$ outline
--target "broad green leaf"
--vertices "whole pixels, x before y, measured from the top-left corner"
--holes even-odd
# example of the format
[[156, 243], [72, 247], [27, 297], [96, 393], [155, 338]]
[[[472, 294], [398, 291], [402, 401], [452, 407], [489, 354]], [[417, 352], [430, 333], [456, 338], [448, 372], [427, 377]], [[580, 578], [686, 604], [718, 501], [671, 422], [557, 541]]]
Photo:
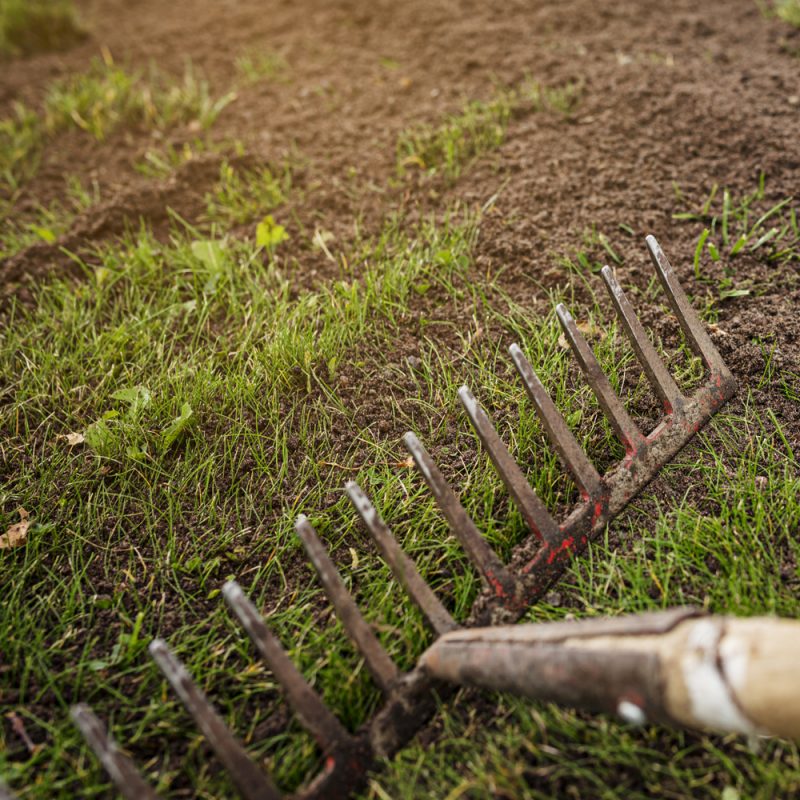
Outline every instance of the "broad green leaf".
[[179, 416], [172, 420], [162, 433], [162, 445], [165, 450], [171, 446], [183, 433], [193, 421], [194, 414], [192, 408], [188, 403], [184, 403], [181, 408], [181, 412]]
[[277, 223], [271, 215], [267, 215], [258, 224], [256, 230], [256, 243], [258, 247], [273, 251], [278, 244], [289, 239], [289, 235], [286, 231], [285, 227]]
[[117, 435], [106, 419], [101, 419], [88, 427], [84, 433], [84, 439], [86, 444], [99, 455], [104, 456], [113, 455], [118, 448], [118, 439]]
[[152, 398], [149, 390], [139, 384], [135, 387], [119, 390], [112, 394], [112, 398], [119, 400], [128, 404], [127, 416], [131, 419], [136, 419], [139, 415], [150, 403]]
[[57, 240], [57, 236], [54, 231], [48, 228], [39, 226], [33, 226], [32, 231], [40, 238], [47, 243], [52, 244]]

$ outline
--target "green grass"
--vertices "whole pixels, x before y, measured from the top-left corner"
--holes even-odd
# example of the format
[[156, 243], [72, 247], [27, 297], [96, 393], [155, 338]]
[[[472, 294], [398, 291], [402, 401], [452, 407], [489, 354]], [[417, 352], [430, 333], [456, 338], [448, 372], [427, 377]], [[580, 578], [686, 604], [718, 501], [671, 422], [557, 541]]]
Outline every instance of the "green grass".
[[292, 167], [287, 163], [276, 169], [265, 165], [254, 169], [238, 168], [226, 160], [221, 166], [219, 179], [211, 192], [206, 195], [206, 216], [208, 220], [224, 224], [240, 224], [252, 221], [267, 214], [285, 201], [292, 184]]
[[289, 67], [285, 58], [280, 54], [271, 50], [251, 49], [237, 58], [235, 62], [236, 71], [244, 83], [253, 84], [268, 80], [285, 80]]
[[778, 17], [795, 26], [800, 27], [800, 0], [776, 0], [774, 7], [774, 12]]
[[66, 181], [67, 185], [65, 201], [54, 201], [47, 207], [41, 206], [32, 214], [27, 215], [23, 218], [13, 214], [13, 207], [0, 217], [3, 227], [0, 233], [0, 259], [7, 258], [34, 244], [43, 242], [51, 244], [68, 231], [76, 216], [98, 203], [100, 198], [99, 189], [96, 185], [89, 189], [85, 188], [77, 177], [73, 176]]
[[142, 156], [134, 165], [134, 169], [139, 173], [147, 177], [157, 179], [164, 179], [172, 175], [177, 169], [190, 162], [209, 154], [223, 153], [233, 157], [242, 158], [245, 154], [245, 147], [241, 141], [235, 140], [212, 141], [206, 138], [196, 138], [179, 143], [168, 143], [162, 147], [156, 148], [148, 148]]
[[[499, 426], [530, 463], [530, 476], [546, 501], [563, 508], [575, 492], [542, 439], [532, 410], [515, 420], [524, 396], [495, 340], [435, 321], [451, 305], [479, 309], [483, 323], [523, 341], [592, 455], [605, 464], [621, 454], [587, 389], [578, 390], [552, 320], [542, 327], [506, 296], [493, 305], [469, 274], [474, 222], [455, 219], [404, 234], [391, 223], [379, 239], [360, 243], [342, 261], [342, 278], [323, 290], [293, 298], [286, 277], [293, 263], [278, 252], [268, 260], [253, 242], [217, 238], [212, 259], [206, 242], [183, 230], [165, 247], [144, 232], [97, 252], [81, 285], [56, 282], [43, 287], [34, 311], [15, 310], [3, 330], [2, 367], [11, 378], [1, 420], [12, 463], [2, 490], [2, 526], [14, 522], [17, 506], [27, 508], [34, 523], [25, 549], [0, 554], [0, 579], [9, 586], [0, 621], [4, 655], [19, 668], [6, 679], [21, 689], [14, 704], [40, 739], [43, 707], [59, 707], [43, 750], [28, 760], [8, 760], [2, 768], [18, 786], [37, 776], [51, 797], [75, 791], [73, 770], [99, 784], [100, 775], [65, 718], [68, 701], [79, 697], [96, 703], [125, 741], [148, 748], [170, 732], [192, 740], [187, 768], [211, 795], [223, 793], [224, 779], [208, 773], [181, 709], [169, 699], [142, 648], [170, 620], [171, 639], [240, 732], [252, 731], [277, 707], [270, 679], [219, 607], [219, 586], [225, 577], [238, 576], [262, 605], [290, 589], [292, 597], [280, 602], [272, 621], [333, 708], [354, 728], [374, 710], [379, 698], [337, 626], [318, 626], [312, 613], [319, 592], [313, 580], [285, 583], [284, 569], [297, 555], [291, 524], [296, 513], [307, 510], [334, 548], [356, 544], [354, 581], [393, 656], [409, 667], [427, 638], [417, 613], [398, 600], [384, 569], [363, 550], [363, 537], [340, 493], [343, 475], [357, 477], [400, 530], [407, 549], [460, 616], [467, 612], [478, 585], [420, 481], [404, 467], [402, 450], [359, 422], [359, 414], [334, 389], [339, 374], [369, 382], [376, 368], [384, 372], [389, 415], [420, 432], [464, 493], [466, 506], [504, 554], [524, 533], [485, 457], [466, 470], [460, 454], [477, 443], [461, 420], [454, 440], [455, 388], [466, 377], [491, 404]], [[314, 747], [295, 732], [275, 737], [244, 736], [286, 785], [293, 785], [317, 765]], [[392, 358], [391, 344], [407, 324], [411, 307], [427, 309], [420, 323], [419, 362], [410, 386], [405, 363]], [[621, 386], [630, 355], [612, 325], [596, 343], [615, 385]], [[160, 784], [167, 795], [179, 776], [166, 768]], [[87, 442], [71, 448], [64, 435], [83, 432]], [[293, 501], [276, 506], [269, 499], [288, 491]], [[344, 437], [349, 444], [335, 451], [332, 443]]]
[[122, 124], [161, 128], [180, 122], [196, 122], [205, 129], [211, 126], [221, 111], [236, 96], [231, 93], [218, 98], [212, 96], [208, 83], [197, 75], [194, 69], [188, 64], [181, 80], [175, 81], [155, 72], [146, 77], [140, 73], [127, 71], [107, 58], [103, 61], [95, 61], [89, 71], [57, 81], [50, 87], [44, 102], [43, 122], [45, 130], [51, 134], [68, 128], [74, 125], [101, 141]]
[[[467, 613], [478, 583], [417, 475], [403, 466], [403, 451], [360, 411], [379, 375], [386, 418], [420, 433], [493, 545], [505, 556], [525, 529], [454, 400], [456, 387], [465, 380], [475, 389], [546, 503], [563, 512], [576, 494], [551, 450], [499, 343], [519, 340], [593, 459], [604, 469], [622, 452], [559, 340], [559, 328], [470, 271], [476, 220], [455, 217], [405, 233], [393, 223], [375, 240], [357, 242], [341, 261], [342, 277], [321, 290], [294, 297], [286, 277], [296, 267], [280, 249], [267, 260], [255, 242], [218, 237], [213, 253], [193, 229], [178, 230], [167, 246], [143, 232], [98, 251], [80, 286], [56, 281], [43, 287], [34, 310], [15, 309], [3, 330], [2, 369], [10, 378], [2, 414], [7, 478], [2, 486], [2, 527], [15, 522], [15, 508], [26, 507], [33, 522], [26, 547], [0, 554], [0, 582], [9, 587], [0, 614], [0, 642], [11, 671], [2, 679], [15, 690], [13, 705], [43, 749], [23, 758], [12, 739], [0, 743], [0, 767], [16, 788], [31, 784], [24, 797], [75, 795], [78, 777], [99, 790], [104, 778], [65, 717], [68, 704], [79, 697], [96, 705], [121, 739], [138, 752], [156, 754], [143, 763], [165, 796], [177, 796], [188, 779], [208, 796], [225, 796], [231, 789], [206, 758], [198, 736], [146, 657], [145, 644], [168, 626], [170, 640], [249, 748], [289, 788], [319, 767], [314, 744], [292, 724], [286, 732], [260, 734], [282, 702], [272, 680], [221, 606], [221, 581], [235, 575], [252, 594], [303, 669], [349, 728], [356, 728], [378, 707], [379, 696], [338, 626], [320, 617], [317, 582], [285, 571], [299, 556], [291, 525], [296, 513], [307, 512], [335, 553], [386, 647], [404, 668], [411, 665], [430, 636], [374, 556], [340, 491], [344, 477], [354, 477], [367, 489], [425, 575], [459, 618]], [[689, 499], [649, 521], [647, 510], [626, 518], [638, 543], [629, 553], [598, 545], [577, 562], [561, 592], [582, 614], [613, 613], [688, 601], [743, 613], [797, 613], [795, 592], [776, 578], [780, 556], [796, 549], [790, 534], [798, 520], [796, 464], [774, 422], [746, 406], [740, 416], [721, 417], [696, 457], [669, 469], [677, 474], [692, 470], [716, 509], [700, 514]], [[373, 781], [372, 796], [444, 796], [466, 784], [480, 797], [496, 786], [524, 797], [531, 774], [595, 786], [598, 796], [614, 797], [624, 775], [705, 797], [705, 772], [723, 756], [722, 779], [745, 790], [762, 784], [784, 792], [797, 784], [796, 750], [783, 743], [770, 744], [767, 760], [713, 738], [631, 729], [608, 720], [498, 698], [502, 723], [484, 735], [448, 705], [442, 722], [453, 735], [432, 751], [415, 743]], [[641, 380], [631, 380], [631, 354], [624, 339], [595, 303], [580, 314], [615, 387], [638, 409], [649, 393]], [[413, 372], [391, 346], [409, 327], [419, 345]], [[691, 383], [693, 364], [677, 350], [665, 354]], [[531, 612], [532, 619], [562, 618], [565, 609], [544, 603]], [[172, 738], [189, 746], [180, 760], [166, 760]], [[88, 442], [71, 448], [63, 435], [85, 434]], [[355, 390], [344, 398], [336, 389], [342, 376]], [[725, 579], [709, 580], [709, 555]], [[475, 324], [448, 323], [469, 309]], [[742, 571], [742, 548], [753, 556]], [[779, 519], [769, 510], [789, 508]]]
[[479, 156], [500, 146], [504, 140], [509, 122], [513, 115], [548, 110], [563, 114], [571, 113], [580, 95], [581, 87], [577, 82], [560, 87], [548, 87], [529, 78], [517, 87], [500, 89], [487, 101], [474, 100], [467, 103], [460, 113], [451, 115], [438, 125], [419, 124], [403, 131], [396, 142], [398, 173], [402, 175], [412, 166], [429, 173], [441, 173], [449, 180], [454, 180]]
[[[800, 261], [800, 211], [791, 196], [776, 202], [765, 202], [765, 177], [762, 172], [756, 191], [737, 199], [726, 187], [721, 190], [715, 183], [699, 210], [674, 213], [674, 219], [703, 223], [705, 227], [699, 235], [694, 254], [694, 270], [696, 281], [714, 286], [717, 301], [759, 293], [770, 284], [759, 286], [757, 281], [750, 277], [750, 264], [754, 258], [771, 267]], [[682, 200], [680, 190], [676, 186], [676, 192]]]
[[163, 129], [181, 123], [194, 123], [205, 129], [211, 126], [221, 112], [236, 96], [231, 92], [219, 97], [213, 96], [207, 81], [201, 78], [189, 64], [180, 80], [176, 80], [154, 70], [147, 76], [137, 72], [131, 72], [115, 64], [107, 52], [103, 61], [95, 60], [87, 72], [74, 74], [54, 82], [48, 89], [40, 113], [17, 103], [12, 117], [0, 121], [0, 174], [8, 192], [12, 192], [36, 171], [41, 150], [48, 141], [64, 131], [77, 128], [101, 142], [121, 126]]
[[78, 22], [73, 4], [70, 0], [0, 0], [0, 55], [12, 56], [25, 55], [37, 52], [63, 49], [85, 37], [85, 33]]
[[[253, 755], [288, 790], [317, 772], [320, 752], [294, 721], [284, 724], [281, 692], [221, 603], [221, 583], [235, 576], [265, 612], [296, 662], [351, 731], [380, 707], [380, 696], [327, 606], [291, 529], [297, 513], [308, 513], [385, 646], [403, 669], [412, 666], [431, 636], [378, 559], [341, 491], [346, 478], [355, 478], [366, 489], [422, 572], [458, 619], [467, 615], [479, 583], [399, 443], [400, 431], [418, 432], [489, 541], [505, 557], [525, 535], [524, 525], [456, 401], [456, 388], [466, 381], [486, 408], [541, 498], [561, 517], [577, 498], [509, 364], [505, 346], [518, 340], [592, 460], [604, 472], [623, 452], [564, 346], [551, 309], [558, 300], [569, 303], [616, 389], [645, 428], [652, 411], [652, 397], [626, 341], [595, 292], [598, 259], [621, 263], [611, 236], [592, 228], [562, 262], [581, 289], [504, 291], [501, 278], [475, 269], [471, 261], [481, 219], [460, 209], [414, 226], [392, 218], [375, 237], [328, 245], [338, 272], [318, 290], [297, 292], [300, 264], [270, 217], [241, 240], [229, 228], [259, 219], [288, 199], [292, 165], [249, 169], [232, 159], [224, 163], [200, 228], [181, 221], [167, 241], [141, 229], [83, 256], [81, 283], [52, 279], [40, 286], [32, 307], [11, 306], [0, 329], [0, 466], [0, 533], [26, 508], [32, 521], [26, 546], [0, 553], [0, 653], [0, 696], [41, 747], [29, 754], [7, 726], [0, 726], [0, 772], [24, 798], [104, 795], [106, 778], [67, 718], [68, 705], [80, 699], [92, 703], [165, 796], [231, 797], [232, 788], [145, 652], [150, 638], [164, 633]], [[718, 612], [798, 614], [798, 459], [779, 420], [743, 391], [743, 403], [730, 406], [666, 472], [665, 487], [681, 487], [673, 503], [645, 493], [573, 567], [560, 586], [527, 615], [532, 620], [621, 613], [693, 601]], [[496, 716], [479, 715], [471, 696], [440, 709], [436, 745], [413, 742], [374, 777], [363, 797], [686, 797], [717, 798], [793, 796], [800, 786], [800, 758], [794, 745], [774, 740], [753, 753], [743, 740], [628, 726], [608, 718], [492, 695]], [[567, 114], [575, 90], [548, 91], [531, 83], [499, 101], [467, 106], [469, 114], [430, 128], [427, 168], [454, 177], [481, 153], [501, 142], [511, 115], [544, 105]], [[793, 227], [789, 204], [762, 209], [764, 186], [751, 201], [711, 200], [684, 220], [709, 230], [701, 256], [713, 241], [734, 266], [745, 254], [766, 264], [786, 266]], [[116, 76], [113, 113], [80, 104], [84, 130], [108, 136], [139, 89]], [[655, 341], [683, 388], [696, 385], [700, 365], [683, 344], [667, 350]], [[800, 378], [766, 361], [759, 391], [779, 382], [783, 397], [800, 403]], [[184, 150], [165, 150], [147, 160], [158, 178], [193, 157]], [[629, 292], [638, 305], [664, 301], [649, 289]], [[166, 125], [167, 110], [140, 118], [143, 124]]]

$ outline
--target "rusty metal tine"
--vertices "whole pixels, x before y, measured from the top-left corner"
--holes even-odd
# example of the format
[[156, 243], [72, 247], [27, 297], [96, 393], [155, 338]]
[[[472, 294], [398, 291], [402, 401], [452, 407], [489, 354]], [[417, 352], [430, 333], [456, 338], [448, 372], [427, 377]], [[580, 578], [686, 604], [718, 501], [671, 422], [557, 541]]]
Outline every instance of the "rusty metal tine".
[[459, 499], [419, 440], [411, 431], [404, 435], [405, 444], [434, 496], [439, 507], [445, 516], [453, 533], [462, 545], [471, 561], [476, 566], [487, 583], [496, 590], [500, 588], [506, 593], [514, 590], [515, 581], [500, 559], [479, 531], [461, 504]]
[[557, 316], [584, 375], [606, 416], [626, 450], [629, 454], [635, 452], [644, 440], [644, 436], [630, 417], [620, 400], [615, 393], [607, 377], [602, 370], [591, 348], [583, 337], [570, 313], [563, 304], [558, 304], [556, 308]]
[[349, 734], [306, 680], [286, 653], [276, 635], [272, 632], [238, 583], [229, 580], [221, 590], [227, 603], [249, 635], [263, 659], [285, 692], [289, 703], [303, 725], [314, 737], [323, 750], [328, 750], [334, 745], [349, 740]]
[[[70, 716], [119, 792], [127, 800], [158, 800], [158, 796], [142, 777], [132, 760], [123, 753], [100, 719], [95, 714], [89, 706], [84, 704], [78, 704], [71, 707]], [[0, 790], [0, 800], [4, 795]]]
[[701, 320], [693, 308], [675, 275], [671, 265], [655, 237], [648, 234], [646, 242], [650, 256], [669, 301], [691, 347], [703, 360], [709, 371], [730, 375], [728, 369], [706, 331]]
[[280, 800], [280, 793], [273, 783], [256, 765], [247, 754], [243, 746], [233, 735], [200, 688], [195, 684], [182, 662], [175, 656], [163, 640], [155, 638], [149, 646], [150, 654], [205, 736], [211, 746], [230, 774], [242, 797], [248, 800]]
[[370, 626], [364, 618], [346, 587], [316, 532], [304, 515], [300, 515], [295, 524], [295, 529], [305, 548], [308, 555], [318, 574], [323, 587], [347, 633], [365, 660], [366, 666], [382, 690], [388, 692], [399, 677], [399, 670], [381, 645]]
[[347, 494], [395, 577], [421, 611], [437, 635], [442, 635], [459, 627], [434, 593], [418, 572], [414, 563], [400, 546], [387, 525], [361, 488], [356, 482], [351, 481], [346, 484]]
[[541, 539], [551, 545], [558, 545], [562, 537], [559, 527], [543, 503], [530, 486], [525, 476], [498, 434], [489, 418], [467, 386], [462, 386], [458, 391], [458, 396], [468, 415], [470, 420], [501, 478], [522, 514], [530, 530]]
[[679, 388], [656, 351], [612, 271], [609, 266], [603, 266], [602, 275], [617, 313], [633, 348], [651, 385], [663, 403], [666, 413], [680, 412], [684, 402], [684, 398]]
[[602, 494], [601, 477], [582, 449], [530, 364], [517, 344], [512, 344], [508, 349], [529, 397], [533, 403], [539, 418], [551, 443], [556, 450], [563, 464], [570, 471], [584, 499], [597, 498]]

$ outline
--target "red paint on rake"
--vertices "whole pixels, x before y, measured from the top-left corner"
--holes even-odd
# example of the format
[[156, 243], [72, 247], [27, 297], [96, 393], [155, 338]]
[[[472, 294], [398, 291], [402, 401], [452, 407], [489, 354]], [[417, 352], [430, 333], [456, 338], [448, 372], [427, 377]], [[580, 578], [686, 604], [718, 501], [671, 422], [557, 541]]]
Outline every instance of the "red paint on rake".
[[[735, 392], [735, 382], [686, 297], [657, 241], [650, 235], [646, 243], [657, 274], [689, 345], [702, 359], [711, 376], [692, 398], [684, 397], [659, 357], [608, 266], [602, 274], [616, 311], [646, 375], [665, 410], [666, 417], [647, 437], [639, 430], [615, 393], [567, 309], [559, 305], [557, 314], [577, 361], [627, 454], [618, 466], [600, 478], [518, 346], [508, 349], [550, 442], [578, 487], [582, 499], [560, 526], [550, 515], [525, 478], [480, 405], [465, 386], [458, 393], [472, 424], [532, 534], [514, 549], [510, 564], [504, 564], [479, 532], [429, 454], [413, 433], [406, 434], [406, 445], [445, 518], [484, 582], [485, 591], [479, 596], [465, 625], [492, 624], [516, 620], [562, 575], [568, 561], [605, 527]], [[342, 623], [386, 698], [382, 710], [355, 735], [347, 732], [303, 678], [237, 584], [227, 584], [223, 594], [283, 689], [300, 722], [314, 735], [323, 753], [324, 769], [296, 798], [345, 798], [365, 785], [368, 772], [378, 757], [390, 756], [405, 745], [435, 711], [435, 696], [445, 697], [451, 688], [433, 682], [419, 667], [402, 674], [376, 639], [306, 518], [300, 517], [296, 528]], [[242, 796], [270, 798], [280, 796], [268, 776], [262, 774], [164, 643], [155, 643], [152, 653], [229, 771]], [[458, 626], [397, 543], [384, 521], [357, 484], [349, 483], [347, 493], [390, 568], [438, 636]], [[79, 707], [72, 714], [122, 796], [156, 797], [88, 708]], [[531, 546], [539, 547], [531, 559]]]

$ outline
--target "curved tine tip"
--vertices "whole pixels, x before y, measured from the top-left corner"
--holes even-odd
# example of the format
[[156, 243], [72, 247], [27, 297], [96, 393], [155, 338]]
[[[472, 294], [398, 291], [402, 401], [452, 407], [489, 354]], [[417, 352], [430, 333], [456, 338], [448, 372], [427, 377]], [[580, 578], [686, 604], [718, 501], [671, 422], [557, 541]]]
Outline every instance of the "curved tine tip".
[[70, 705], [69, 714], [73, 721], [78, 722], [84, 715], [93, 713], [91, 707], [85, 703], [78, 703], [71, 706]]
[[151, 655], [155, 657], [163, 654], [169, 651], [168, 645], [164, 639], [156, 638], [151, 641], [148, 647], [148, 650]]
[[296, 519], [294, 524], [295, 530], [299, 533], [303, 527], [308, 524], [308, 517], [304, 514], [299, 514]]
[[407, 448], [413, 452], [420, 449], [420, 442], [417, 436], [413, 432], [409, 431], [403, 435], [403, 440]]
[[231, 601], [239, 599], [244, 593], [240, 585], [234, 580], [230, 580], [225, 582], [221, 590], [223, 595], [226, 600]]
[[601, 270], [601, 276], [605, 279], [607, 283], [611, 281], [616, 282], [613, 270], [608, 265], [604, 265]]
[[366, 513], [371, 507], [370, 501], [366, 493], [362, 489], [356, 481], [348, 481], [345, 488], [347, 494], [351, 502], [358, 512], [362, 514]]
[[563, 303], [558, 303], [556, 307], [556, 312], [560, 320], [564, 323], [568, 323], [573, 321], [572, 315], [567, 308]]
[[655, 248], [660, 248], [659, 244], [655, 236], [651, 234], [647, 234], [645, 238], [646, 243], [648, 247]]
[[514, 358], [519, 354], [521, 354], [521, 349], [517, 343], [512, 343], [508, 348], [509, 354]]

